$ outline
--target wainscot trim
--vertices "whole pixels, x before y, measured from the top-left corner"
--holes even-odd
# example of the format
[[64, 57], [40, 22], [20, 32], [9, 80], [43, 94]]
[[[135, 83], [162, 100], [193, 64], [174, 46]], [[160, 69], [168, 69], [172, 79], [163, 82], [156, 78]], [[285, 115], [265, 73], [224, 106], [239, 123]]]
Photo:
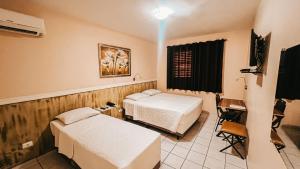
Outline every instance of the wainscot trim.
[[123, 86], [131, 85], [148, 82], [157, 81], [156, 79], [152, 79], [148, 80], [145, 80], [132, 82], [128, 82], [112, 84], [98, 85], [93, 87], [81, 88], [75, 89], [71, 89], [60, 91], [45, 93], [38, 94], [34, 95], [23, 96], [17, 97], [8, 98], [0, 99], [0, 106], [10, 104], [23, 102], [35, 100], [48, 98], [61, 96], [73, 94], [86, 92], [98, 90], [103, 89], [118, 87]]

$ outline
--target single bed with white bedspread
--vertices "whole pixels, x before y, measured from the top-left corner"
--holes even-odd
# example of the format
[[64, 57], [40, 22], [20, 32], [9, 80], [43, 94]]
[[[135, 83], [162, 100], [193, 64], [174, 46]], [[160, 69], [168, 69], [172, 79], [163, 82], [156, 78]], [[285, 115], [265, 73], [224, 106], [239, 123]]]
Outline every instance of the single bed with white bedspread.
[[147, 169], [151, 169], [158, 165], [160, 161], [160, 134], [154, 131], [105, 115], [100, 114], [66, 125], [59, 120], [55, 120], [50, 123], [51, 130], [55, 138], [55, 145], [58, 149], [59, 153], [63, 154], [77, 163], [82, 169], [139, 169], [143, 168]]

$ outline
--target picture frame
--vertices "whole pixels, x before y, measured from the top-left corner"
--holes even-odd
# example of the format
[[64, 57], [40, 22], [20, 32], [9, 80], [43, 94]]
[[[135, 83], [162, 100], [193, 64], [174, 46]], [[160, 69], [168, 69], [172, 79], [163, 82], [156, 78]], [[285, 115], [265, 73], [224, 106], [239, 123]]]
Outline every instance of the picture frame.
[[131, 49], [127, 48], [109, 45], [99, 43], [98, 46], [98, 50], [99, 68], [100, 78], [116, 77], [131, 76]]

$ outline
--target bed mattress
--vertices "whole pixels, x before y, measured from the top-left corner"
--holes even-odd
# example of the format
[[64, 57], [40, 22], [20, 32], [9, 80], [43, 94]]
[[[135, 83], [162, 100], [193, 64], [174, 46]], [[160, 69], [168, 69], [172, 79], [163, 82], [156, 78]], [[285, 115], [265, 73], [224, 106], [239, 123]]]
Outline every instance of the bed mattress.
[[50, 123], [51, 130], [55, 138], [55, 146], [58, 147], [58, 151], [74, 161], [83, 169], [97, 169], [101, 168], [110, 169], [141, 169], [139, 168], [152, 169], [160, 160], [160, 134], [154, 131], [108, 116], [100, 114], [96, 116], [67, 125], [62, 124], [59, 120], [55, 120]]
[[199, 117], [199, 116], [202, 111], [203, 100], [198, 97], [177, 95], [165, 93], [161, 93], [156, 95], [143, 98], [138, 100], [134, 100], [126, 99], [122, 102], [125, 109], [125, 115], [132, 116], [134, 120], [139, 120], [168, 130], [174, 133], [184, 134], [190, 127]]

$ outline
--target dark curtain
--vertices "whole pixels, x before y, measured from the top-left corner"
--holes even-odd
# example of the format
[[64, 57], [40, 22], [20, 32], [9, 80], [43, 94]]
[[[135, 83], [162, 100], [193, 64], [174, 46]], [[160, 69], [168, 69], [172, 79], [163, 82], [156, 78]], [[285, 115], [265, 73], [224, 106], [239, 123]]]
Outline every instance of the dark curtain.
[[[218, 93], [222, 93], [222, 76], [223, 60], [223, 56], [224, 44], [225, 40], [217, 40], [213, 41], [209, 41], [183, 45], [173, 46], [167, 46], [167, 89], [178, 89], [196, 91], [201, 91]], [[191, 63], [188, 62], [184, 63], [183, 60], [188, 57], [191, 52]], [[185, 72], [182, 76], [178, 75], [178, 71], [182, 71], [182, 68]], [[189, 64], [191, 67], [191, 75], [187, 72]], [[181, 59], [181, 63], [179, 64], [175, 61], [178, 61], [178, 54]]]
[[280, 63], [278, 77], [276, 94], [276, 98], [282, 98], [294, 100], [295, 99], [300, 99], [300, 45], [298, 45], [293, 47], [286, 50], [283, 50], [281, 53]]

